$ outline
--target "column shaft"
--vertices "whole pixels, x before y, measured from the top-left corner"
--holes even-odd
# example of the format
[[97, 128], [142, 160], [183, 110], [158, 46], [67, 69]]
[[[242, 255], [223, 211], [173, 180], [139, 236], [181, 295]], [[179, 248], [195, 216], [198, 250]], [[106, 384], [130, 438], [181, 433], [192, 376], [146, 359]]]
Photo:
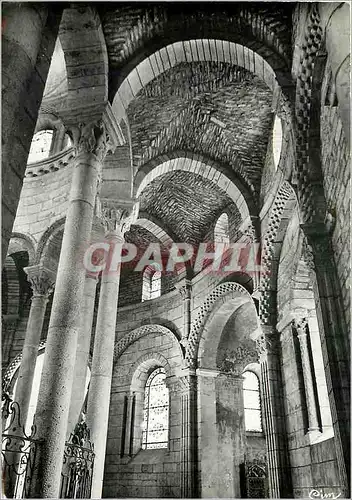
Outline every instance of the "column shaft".
[[265, 422], [268, 469], [269, 489], [271, 498], [286, 498], [292, 496], [292, 491], [287, 444], [283, 390], [280, 361], [279, 354], [278, 341], [276, 334], [271, 326], [262, 325], [263, 336], [257, 340], [258, 350], [260, 355], [261, 377], [261, 397]]
[[[91, 494], [91, 498], [101, 498], [103, 480], [108, 422], [114, 349], [118, 295], [120, 276], [120, 268], [115, 272], [104, 272], [102, 276], [100, 292], [98, 314], [96, 327], [90, 385], [88, 399], [87, 424], [91, 433], [91, 440], [94, 445], [95, 457]], [[114, 243], [121, 243], [123, 239], [109, 233], [105, 239]]]
[[45, 357], [36, 414], [36, 421], [39, 438], [44, 440], [38, 458], [37, 476], [34, 483], [35, 495], [45, 498], [59, 498], [59, 493], [68, 415], [70, 403], [77, 344], [77, 337], [80, 326], [80, 312], [84, 287], [85, 271], [83, 264], [83, 254], [88, 245], [90, 237], [98, 176], [101, 169], [101, 163], [95, 154], [82, 152], [76, 156], [70, 198], [66, 219], [51, 315], [48, 331]]
[[181, 379], [181, 465], [180, 469], [181, 481], [181, 497], [186, 498], [196, 498], [197, 496], [197, 437], [197, 403], [196, 380], [195, 375], [190, 375]]
[[314, 390], [312, 374], [308, 348], [308, 341], [306, 332], [300, 332], [297, 336], [299, 340], [303, 372], [304, 383], [308, 414], [308, 419], [309, 431], [319, 431], [319, 427], [316, 404], [314, 393]]
[[47, 296], [33, 296], [32, 300], [30, 312], [28, 320], [25, 340], [22, 352], [22, 359], [18, 376], [14, 400], [18, 402], [21, 410], [21, 421], [24, 426], [26, 425], [32, 389], [35, 368], [37, 359], [38, 351], [48, 298]]
[[68, 438], [70, 434], [74, 429], [78, 422], [85, 398], [85, 393], [86, 381], [92, 330], [97, 280], [95, 276], [87, 276], [85, 280], [84, 291], [83, 306], [81, 309], [81, 320], [78, 335], [76, 357], [72, 390], [71, 401], [68, 420], [67, 433]]

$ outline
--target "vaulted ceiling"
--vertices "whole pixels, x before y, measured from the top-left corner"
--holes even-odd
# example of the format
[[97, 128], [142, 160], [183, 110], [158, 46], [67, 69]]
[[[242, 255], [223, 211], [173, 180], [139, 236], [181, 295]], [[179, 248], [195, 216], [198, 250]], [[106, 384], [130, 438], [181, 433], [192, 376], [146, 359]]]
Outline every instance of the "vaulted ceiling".
[[[196, 155], [226, 170], [229, 178], [236, 178], [253, 200], [253, 206], [258, 206], [263, 171], [273, 124], [273, 92], [255, 70], [216, 56], [210, 60], [188, 57], [182, 61], [178, 61], [159, 71], [135, 93], [126, 108], [129, 144], [118, 149], [114, 156], [107, 157], [104, 168], [102, 194], [107, 198], [117, 197], [121, 189], [127, 193], [129, 180], [121, 177], [123, 169], [138, 172], [146, 165], [162, 163], [167, 155], [175, 156], [175, 151]], [[129, 3], [104, 2], [94, 4], [100, 18], [107, 51], [109, 67], [109, 99], [111, 103], [122, 83], [135, 67], [152, 54], [170, 44], [181, 41], [217, 39], [232, 42], [251, 50], [270, 65], [279, 83], [286, 83], [290, 77], [292, 50], [292, 14], [296, 3], [212, 2], [178, 3]], [[145, 217], [155, 222], [174, 239], [195, 243], [201, 242], [222, 211], [232, 203], [232, 212], [237, 210], [230, 198], [219, 188], [203, 176], [191, 172], [175, 171], [157, 177], [144, 188], [140, 197], [140, 209]], [[156, 237], [144, 229], [133, 226], [126, 238], [144, 247]], [[60, 80], [59, 71], [54, 72], [55, 81], [47, 85], [48, 97]]]

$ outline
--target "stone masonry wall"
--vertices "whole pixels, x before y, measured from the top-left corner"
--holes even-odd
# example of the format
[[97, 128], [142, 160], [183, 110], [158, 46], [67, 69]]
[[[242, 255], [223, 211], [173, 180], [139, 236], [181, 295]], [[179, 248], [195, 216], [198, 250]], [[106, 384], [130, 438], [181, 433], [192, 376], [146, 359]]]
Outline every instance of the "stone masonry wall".
[[350, 157], [338, 111], [336, 96], [331, 95], [331, 77], [329, 65], [327, 63], [322, 89], [321, 128], [321, 161], [324, 180], [324, 190], [328, 208], [337, 221], [332, 236], [332, 241], [337, 269], [348, 326], [350, 326], [350, 210]]

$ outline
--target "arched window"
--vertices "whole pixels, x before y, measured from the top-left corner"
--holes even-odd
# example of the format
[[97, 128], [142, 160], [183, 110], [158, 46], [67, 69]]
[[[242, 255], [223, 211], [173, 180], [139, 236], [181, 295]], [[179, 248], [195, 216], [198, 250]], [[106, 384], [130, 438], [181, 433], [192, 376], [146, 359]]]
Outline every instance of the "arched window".
[[32, 141], [28, 158], [28, 163], [32, 163], [40, 161], [45, 159], [49, 157], [53, 138], [53, 130], [42, 130], [34, 135]]
[[143, 274], [142, 301], [150, 300], [159, 297], [161, 294], [161, 272], [156, 265], [153, 266], [148, 266], [145, 270]]
[[244, 411], [245, 421], [245, 427], [246, 431], [262, 432], [261, 409], [259, 387], [259, 381], [257, 376], [254, 372], [250, 371], [246, 371], [242, 374], [244, 379], [243, 386]]
[[167, 448], [168, 444], [169, 416], [169, 392], [165, 382], [166, 375], [163, 368], [156, 368], [149, 376], [145, 387], [144, 406], [143, 434], [142, 437], [142, 448], [146, 449]]
[[214, 231], [214, 242], [219, 243], [225, 243], [229, 244], [229, 232], [228, 217], [226, 213], [223, 213], [218, 219], [215, 226]]
[[272, 142], [273, 154], [275, 169], [277, 169], [280, 160], [282, 144], [282, 129], [281, 120], [276, 114], [275, 118], [273, 128]]

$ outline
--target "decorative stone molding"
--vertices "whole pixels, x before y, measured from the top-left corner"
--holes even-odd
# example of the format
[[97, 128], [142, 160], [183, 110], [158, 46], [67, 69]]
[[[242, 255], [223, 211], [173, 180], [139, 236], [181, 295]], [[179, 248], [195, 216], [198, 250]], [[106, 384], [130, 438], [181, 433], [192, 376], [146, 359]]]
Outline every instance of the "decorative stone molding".
[[52, 292], [54, 288], [56, 279], [56, 275], [53, 271], [40, 265], [36, 265], [31, 267], [23, 268], [27, 275], [33, 291], [33, 297], [42, 296], [48, 297]]
[[116, 362], [117, 360], [128, 347], [131, 344], [143, 337], [150, 334], [157, 333], [165, 335], [174, 343], [178, 343], [178, 339], [172, 331], [165, 327], [161, 325], [153, 324], [142, 326], [130, 332], [116, 342], [114, 350], [114, 361]]
[[289, 183], [285, 181], [280, 188], [275, 199], [271, 212], [268, 227], [263, 239], [263, 245], [261, 265], [260, 295], [259, 312], [259, 316], [262, 324], [269, 324], [273, 310], [275, 305], [273, 299], [271, 291], [272, 273], [272, 266], [273, 248], [278, 232], [282, 218], [283, 212], [290, 197], [294, 195], [293, 190]]
[[195, 363], [201, 333], [205, 323], [215, 303], [227, 294], [236, 293], [242, 294], [251, 300], [250, 296], [245, 288], [239, 284], [231, 282], [233, 283], [225, 283], [218, 286], [211, 292], [203, 303], [196, 317], [192, 323], [188, 340], [186, 347], [186, 360], [192, 367]]
[[267, 358], [268, 354], [277, 355], [279, 354], [278, 338], [278, 334], [275, 332], [268, 333], [263, 332], [256, 340], [256, 347], [258, 354], [260, 362], [264, 362]]
[[43, 160], [39, 161], [35, 163], [28, 164], [25, 173], [25, 177], [36, 177], [61, 170], [67, 166], [73, 160], [75, 156], [75, 152], [73, 147], [60, 151], [60, 152]]

